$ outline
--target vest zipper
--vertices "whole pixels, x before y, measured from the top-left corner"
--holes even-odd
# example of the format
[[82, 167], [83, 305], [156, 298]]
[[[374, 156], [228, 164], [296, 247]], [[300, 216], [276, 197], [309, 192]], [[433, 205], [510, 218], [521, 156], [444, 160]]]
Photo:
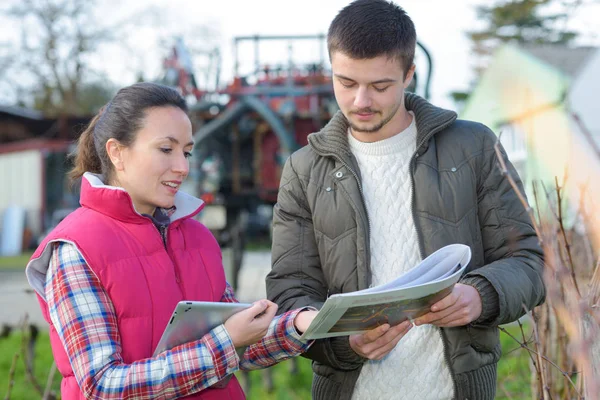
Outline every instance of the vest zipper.
[[164, 247], [165, 245], [165, 250], [169, 250], [167, 248], [167, 226], [165, 225], [160, 225], [159, 228], [159, 232], [160, 232], [163, 243]]
[[180, 275], [178, 269], [175, 262], [173, 260], [170, 253], [167, 245], [168, 231], [168, 225], [161, 225], [159, 226], [159, 230], [165, 249], [165, 250], [171, 259], [174, 269], [175, 276], [177, 284], [181, 284]]

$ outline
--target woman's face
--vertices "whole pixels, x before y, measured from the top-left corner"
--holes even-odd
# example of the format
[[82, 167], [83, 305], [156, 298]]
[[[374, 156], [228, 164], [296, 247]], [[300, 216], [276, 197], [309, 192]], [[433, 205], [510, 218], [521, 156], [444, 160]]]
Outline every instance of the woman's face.
[[143, 127], [137, 132], [135, 140], [130, 147], [119, 146], [118, 152], [119, 158], [116, 163], [107, 142], [107, 146], [115, 167], [115, 184], [125, 189], [129, 194], [137, 211], [142, 214], [153, 214], [156, 207], [169, 208], [173, 206], [175, 195], [188, 175], [189, 171], [189, 157], [193, 148], [193, 139], [191, 122], [185, 112], [176, 107], [168, 106], [148, 109], [144, 120]]

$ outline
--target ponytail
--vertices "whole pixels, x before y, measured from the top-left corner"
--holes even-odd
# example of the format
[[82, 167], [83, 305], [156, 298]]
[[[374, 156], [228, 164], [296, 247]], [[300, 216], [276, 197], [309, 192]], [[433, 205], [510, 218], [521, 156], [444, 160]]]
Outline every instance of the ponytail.
[[91, 121], [87, 127], [79, 137], [75, 151], [71, 155], [74, 159], [74, 165], [69, 174], [69, 178], [73, 182], [82, 177], [85, 172], [90, 172], [100, 174], [102, 173], [102, 165], [101, 160], [96, 150], [94, 140], [94, 132], [96, 125], [104, 110], [104, 107]]

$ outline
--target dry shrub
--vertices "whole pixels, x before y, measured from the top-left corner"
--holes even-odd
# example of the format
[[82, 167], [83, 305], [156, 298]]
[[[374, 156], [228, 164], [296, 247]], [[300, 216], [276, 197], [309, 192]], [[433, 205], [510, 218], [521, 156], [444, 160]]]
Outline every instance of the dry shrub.
[[567, 205], [564, 199], [564, 185], [568, 178], [565, 174], [561, 187], [557, 178], [550, 189], [540, 183], [534, 185], [534, 203], [537, 211], [530, 207], [506, 167], [497, 144], [496, 149], [501, 168], [527, 210], [538, 235], [545, 257], [544, 279], [547, 292], [546, 302], [529, 313], [532, 321], [532, 339], [528, 340], [525, 333], [517, 341], [530, 353], [532, 376], [532, 398], [545, 400], [600, 399], [600, 262], [597, 258], [598, 250], [592, 243], [597, 243], [592, 225], [593, 217], [588, 210], [591, 199], [586, 199], [586, 189], [581, 187], [578, 206]]

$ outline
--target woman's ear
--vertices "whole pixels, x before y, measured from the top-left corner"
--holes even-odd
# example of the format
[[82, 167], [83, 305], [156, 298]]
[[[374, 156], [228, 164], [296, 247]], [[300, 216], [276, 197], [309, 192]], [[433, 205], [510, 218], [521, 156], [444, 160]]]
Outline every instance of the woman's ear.
[[123, 147], [116, 139], [112, 138], [106, 142], [106, 150], [109, 157], [116, 171], [121, 171], [124, 169], [123, 158]]

